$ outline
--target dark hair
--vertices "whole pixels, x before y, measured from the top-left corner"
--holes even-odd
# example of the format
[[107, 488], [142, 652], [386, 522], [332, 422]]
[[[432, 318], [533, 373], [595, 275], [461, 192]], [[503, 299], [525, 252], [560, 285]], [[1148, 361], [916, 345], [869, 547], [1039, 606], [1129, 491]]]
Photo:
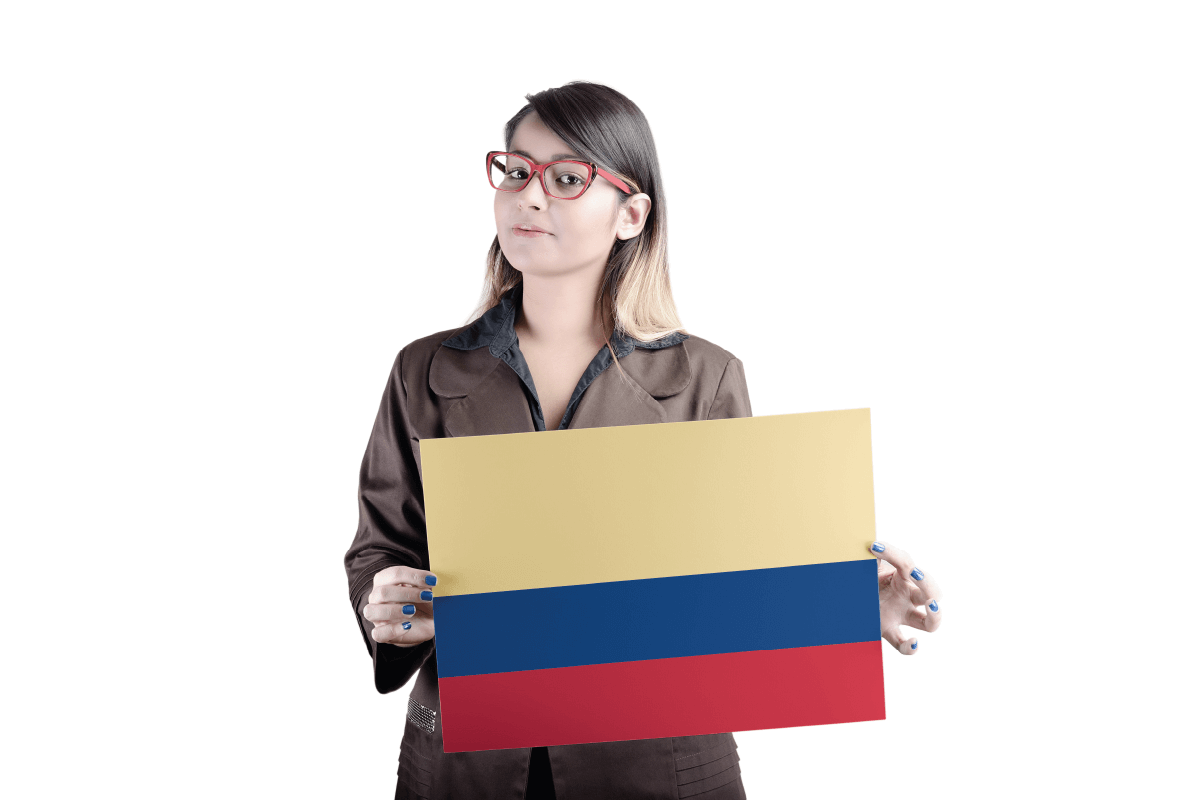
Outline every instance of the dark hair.
[[[631, 100], [608, 86], [582, 81], [577, 81], [525, 96], [528, 101], [504, 126], [505, 148], [510, 148], [518, 125], [529, 113], [536, 113], [541, 122], [579, 154], [629, 183], [634, 192], [617, 191], [620, 204], [639, 192], [647, 194], [652, 202], [643, 230], [635, 237], [614, 242], [596, 301], [609, 336], [615, 328], [634, 338], [647, 342], [675, 331], [683, 332], [670, 288], [666, 238], [666, 207], [657, 152], [649, 124], [641, 110]], [[501, 295], [521, 281], [521, 274], [504, 258], [497, 235], [489, 249], [486, 285], [477, 315], [498, 303]]]
[[[658, 160], [652, 133], [647, 120], [639, 108], [625, 96], [607, 86], [584, 82], [572, 82], [558, 88], [549, 89], [525, 97], [530, 101], [505, 124], [505, 147], [510, 149], [518, 124], [534, 111], [545, 125], [583, 157], [600, 165], [632, 184], [635, 192], [641, 191], [649, 195], [656, 208], [661, 182]], [[627, 199], [631, 193], [620, 192], [621, 199]]]

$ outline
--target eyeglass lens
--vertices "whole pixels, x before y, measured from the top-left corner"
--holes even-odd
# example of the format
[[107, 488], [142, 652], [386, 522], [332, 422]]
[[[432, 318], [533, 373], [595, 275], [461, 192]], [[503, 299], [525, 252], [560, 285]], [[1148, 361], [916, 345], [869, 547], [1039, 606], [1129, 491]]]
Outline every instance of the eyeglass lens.
[[[563, 199], [572, 199], [580, 195], [587, 187], [589, 168], [582, 164], [570, 162], [557, 162], [545, 168], [545, 187], [551, 195]], [[502, 191], [521, 191], [532, 173], [532, 166], [528, 160], [515, 154], [499, 154], [492, 157], [489, 167], [490, 180], [493, 187]]]

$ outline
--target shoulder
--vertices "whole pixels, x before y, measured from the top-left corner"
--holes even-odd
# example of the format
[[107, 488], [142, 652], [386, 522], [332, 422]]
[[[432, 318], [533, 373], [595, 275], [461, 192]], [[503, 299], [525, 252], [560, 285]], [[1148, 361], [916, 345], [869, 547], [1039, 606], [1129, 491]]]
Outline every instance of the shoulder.
[[404, 358], [406, 363], [423, 363], [428, 364], [436, 353], [443, 342], [462, 330], [465, 326], [457, 328], [446, 329], [412, 340], [402, 348], [399, 355]]
[[394, 358], [392, 373], [393, 379], [401, 379], [407, 387], [424, 384], [428, 379], [432, 362], [441, 347], [441, 343], [465, 327], [461, 326], [432, 333], [413, 340], [402, 346]]
[[691, 335], [682, 345], [689, 346], [688, 353], [695, 393], [704, 398], [712, 398], [697, 413], [702, 415], [694, 418], [715, 419], [753, 416], [743, 362], [730, 351], [704, 338]]
[[688, 332], [688, 338], [682, 342], [682, 346], [687, 350], [689, 357], [693, 362], [700, 361], [706, 363], [718, 363], [724, 366], [736, 355], [710, 340]]
[[731, 363], [736, 361], [740, 366], [740, 361], [733, 353], [708, 339], [690, 333], [681, 345], [686, 351], [693, 374], [706, 385], [719, 381]]

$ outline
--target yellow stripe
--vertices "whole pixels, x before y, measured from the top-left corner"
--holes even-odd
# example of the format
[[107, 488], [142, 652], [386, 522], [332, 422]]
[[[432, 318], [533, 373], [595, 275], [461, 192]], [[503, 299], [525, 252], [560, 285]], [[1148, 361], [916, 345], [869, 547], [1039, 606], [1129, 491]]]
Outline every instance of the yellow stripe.
[[[867, 559], [875, 534], [869, 408], [755, 417], [422, 440], [420, 444], [431, 569], [439, 578], [436, 593], [442, 596]], [[731, 587], [731, 595], [753, 587]]]

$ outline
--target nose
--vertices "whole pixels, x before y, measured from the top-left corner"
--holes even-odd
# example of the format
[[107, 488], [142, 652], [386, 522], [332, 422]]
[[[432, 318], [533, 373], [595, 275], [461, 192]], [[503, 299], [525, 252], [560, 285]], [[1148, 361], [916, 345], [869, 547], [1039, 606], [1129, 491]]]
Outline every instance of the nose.
[[546, 202], [547, 196], [541, 183], [542, 172], [539, 171], [534, 173], [527, 184], [517, 195], [518, 208], [522, 208], [526, 206], [537, 208], [543, 208]]

